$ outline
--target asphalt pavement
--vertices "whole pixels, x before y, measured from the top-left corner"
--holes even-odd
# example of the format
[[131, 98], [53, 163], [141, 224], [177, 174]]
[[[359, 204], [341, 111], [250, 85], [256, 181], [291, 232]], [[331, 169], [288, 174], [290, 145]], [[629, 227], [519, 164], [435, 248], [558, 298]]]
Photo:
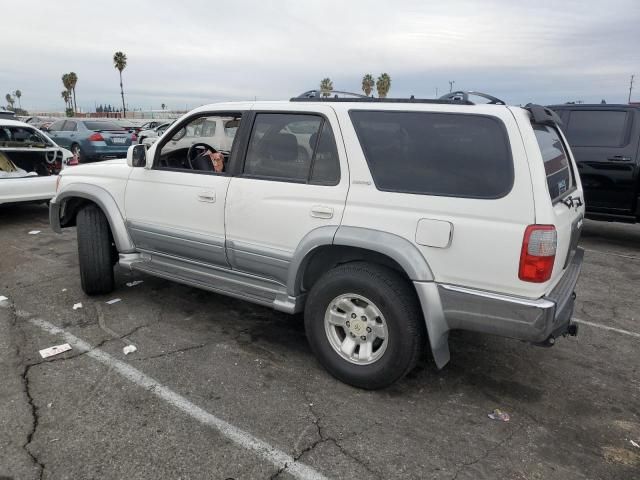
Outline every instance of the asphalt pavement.
[[[58, 235], [48, 228], [48, 211], [45, 205], [0, 206], [0, 298], [0, 351], [0, 479], [179, 479], [360, 478], [375, 479], [640, 479], [640, 226], [587, 221], [581, 243], [586, 250], [575, 315], [580, 325], [578, 337], [559, 340], [553, 348], [543, 348], [508, 339], [463, 332], [451, 333], [452, 361], [438, 372], [428, 352], [410, 375], [387, 390], [368, 392], [339, 383], [321, 368], [309, 350], [300, 316], [289, 316], [256, 305], [116, 268], [117, 290], [108, 296], [88, 297], [80, 289], [75, 228]], [[39, 349], [69, 342], [72, 350], [46, 359], [40, 358]], [[495, 408], [510, 414], [508, 423], [487, 418]], [[122, 349], [132, 344], [137, 350], [126, 356]]]

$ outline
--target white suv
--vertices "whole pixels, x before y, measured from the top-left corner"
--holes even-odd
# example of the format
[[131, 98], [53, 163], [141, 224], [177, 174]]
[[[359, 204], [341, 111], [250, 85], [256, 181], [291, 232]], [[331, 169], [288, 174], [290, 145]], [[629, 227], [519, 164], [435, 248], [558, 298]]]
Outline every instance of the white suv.
[[[65, 170], [49, 212], [54, 231], [77, 225], [81, 283], [86, 294], [109, 293], [114, 287], [114, 264], [274, 308], [289, 313], [303, 312], [308, 341], [320, 362], [338, 379], [361, 388], [382, 388], [409, 372], [428, 341], [439, 369], [449, 361], [448, 332], [454, 329], [479, 331], [549, 345], [560, 335], [577, 333], [571, 318], [583, 252], [577, 246], [584, 212], [582, 188], [573, 158], [553, 112], [540, 106], [512, 107], [499, 103], [475, 105], [465, 95], [448, 100], [336, 99], [300, 98], [285, 102], [227, 103], [200, 107], [181, 118], [151, 147], [131, 146], [126, 162], [115, 160]], [[238, 125], [228, 152], [202, 135], [196, 144], [176, 148], [173, 141], [196, 124], [219, 119]]]

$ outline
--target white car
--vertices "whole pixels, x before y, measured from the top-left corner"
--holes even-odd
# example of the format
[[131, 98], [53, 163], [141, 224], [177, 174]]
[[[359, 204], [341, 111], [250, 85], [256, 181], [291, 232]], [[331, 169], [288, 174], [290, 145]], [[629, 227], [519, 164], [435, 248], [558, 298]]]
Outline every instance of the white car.
[[0, 120], [0, 204], [50, 200], [54, 195], [59, 172], [67, 166], [75, 163], [73, 155], [70, 151], [60, 147], [44, 133], [25, 123], [11, 120]]
[[[65, 170], [49, 211], [53, 230], [77, 225], [81, 286], [87, 294], [106, 294], [114, 289], [114, 263], [118, 257], [120, 266], [256, 303], [289, 313], [303, 312], [307, 338], [316, 357], [329, 372], [346, 383], [363, 388], [381, 388], [396, 381], [412, 369], [427, 344], [439, 369], [449, 362], [448, 331], [459, 329], [499, 335], [548, 346], [561, 336], [577, 334], [577, 326], [571, 323], [577, 282], [584, 253], [577, 245], [584, 215], [583, 191], [576, 165], [555, 113], [541, 106], [513, 107], [487, 95], [492, 104], [473, 104], [465, 92], [458, 98], [436, 100], [404, 99], [297, 98], [287, 102], [226, 103], [200, 107], [181, 118], [151, 147], [131, 146], [126, 159]], [[180, 143], [188, 131], [231, 118], [237, 124], [228, 152], [218, 145], [215, 132], [199, 131], [196, 144]], [[210, 151], [221, 150], [226, 164]]]
[[157, 125], [154, 127], [148, 129], [144, 129], [140, 131], [137, 135], [139, 144], [143, 144], [145, 139], [153, 139], [151, 142], [155, 141], [158, 137], [162, 135], [169, 125], [170, 126], [174, 121], [167, 121]]

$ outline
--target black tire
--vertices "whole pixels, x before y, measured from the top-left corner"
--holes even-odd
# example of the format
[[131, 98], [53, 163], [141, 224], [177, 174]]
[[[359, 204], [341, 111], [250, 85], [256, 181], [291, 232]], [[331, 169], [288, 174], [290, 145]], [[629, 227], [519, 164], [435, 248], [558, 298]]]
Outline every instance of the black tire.
[[[400, 379], [414, 368], [425, 346], [426, 340], [425, 327], [417, 296], [410, 283], [397, 272], [389, 268], [380, 265], [361, 262], [353, 262], [336, 267], [323, 275], [311, 289], [305, 306], [305, 329], [311, 348], [321, 364], [334, 376], [345, 383], [364, 389], [379, 389], [390, 385]], [[341, 357], [332, 347], [325, 331], [324, 320], [325, 312], [334, 298], [347, 293], [353, 293], [365, 297], [375, 304], [386, 320], [388, 331], [388, 344], [382, 356], [376, 362], [366, 365], [356, 365]]]
[[77, 227], [77, 235], [81, 284], [83, 291], [88, 295], [105, 294], [114, 290], [113, 250], [111, 234], [109, 224], [103, 212], [96, 205], [89, 205], [78, 212], [76, 221]]

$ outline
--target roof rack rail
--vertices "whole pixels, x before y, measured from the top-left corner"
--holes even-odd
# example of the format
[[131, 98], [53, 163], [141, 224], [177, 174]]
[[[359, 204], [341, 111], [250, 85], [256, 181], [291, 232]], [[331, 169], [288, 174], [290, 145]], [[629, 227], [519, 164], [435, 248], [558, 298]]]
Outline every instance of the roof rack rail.
[[506, 103], [498, 98], [491, 95], [480, 92], [474, 91], [456, 91], [444, 95], [439, 98], [442, 100], [448, 100], [456, 102], [474, 103], [469, 101], [469, 96], [476, 96], [484, 98], [489, 100], [488, 104], [502, 105], [506, 105]]
[[323, 95], [326, 93], [321, 90], [310, 90], [305, 92], [294, 98], [315, 98], [313, 99], [322, 98], [345, 98], [344, 95], [351, 97], [358, 98], [369, 98], [364, 95], [357, 93], [344, 91], [332, 90], [329, 92], [329, 95]]
[[558, 114], [554, 111], [549, 108], [539, 105], [530, 103], [523, 107], [531, 113], [531, 119], [532, 123], [543, 125], [547, 125], [554, 126], [552, 125], [562, 126], [562, 121]]

